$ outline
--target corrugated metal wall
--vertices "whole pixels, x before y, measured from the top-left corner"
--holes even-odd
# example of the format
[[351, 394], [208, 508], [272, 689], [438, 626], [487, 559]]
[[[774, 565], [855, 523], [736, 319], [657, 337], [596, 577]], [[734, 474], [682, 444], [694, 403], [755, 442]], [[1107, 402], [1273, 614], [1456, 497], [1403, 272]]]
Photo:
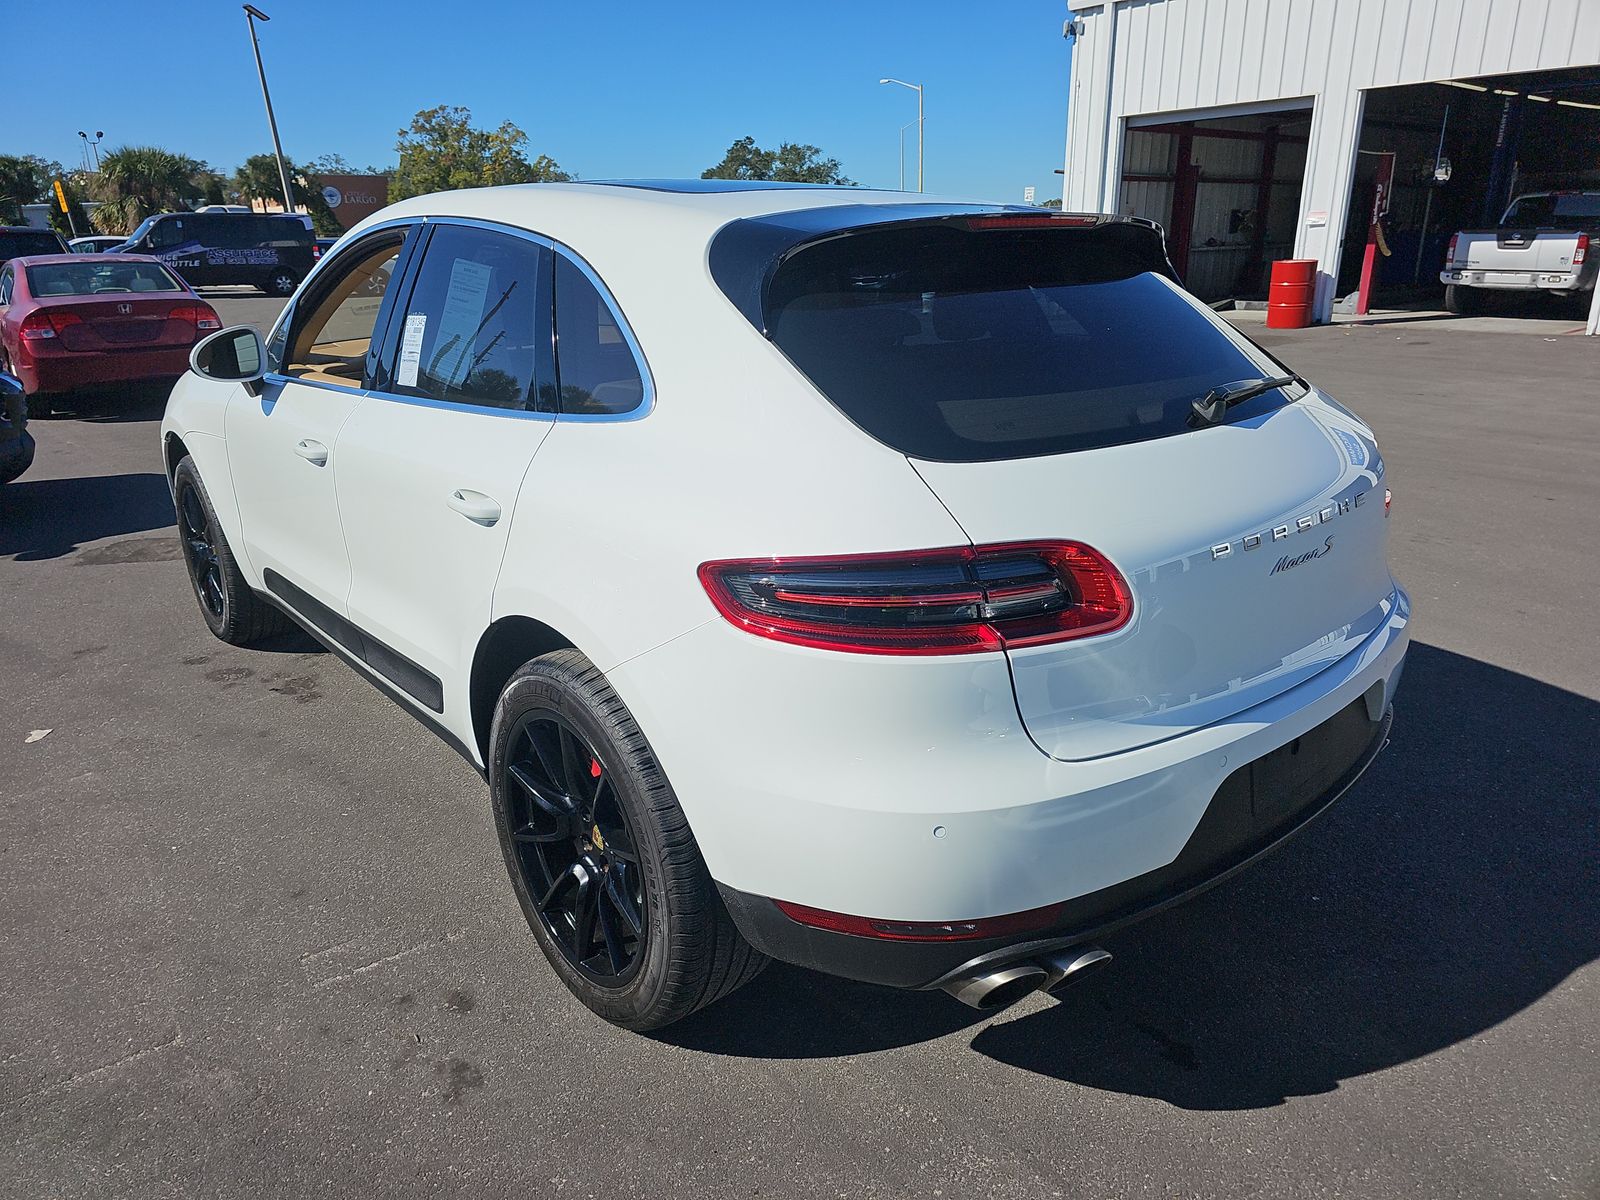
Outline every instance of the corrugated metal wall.
[[[1319, 316], [1325, 320], [1332, 303], [1329, 271], [1336, 270], [1360, 122], [1362, 89], [1444, 79], [1600, 64], [1600, 0], [1067, 0], [1084, 27], [1072, 51], [1064, 207], [1080, 210], [1118, 211], [1126, 121], [1156, 114], [1214, 117], [1236, 110], [1311, 103], [1313, 115], [1295, 253], [1320, 260]], [[1326, 213], [1325, 224], [1309, 224], [1312, 213]]]

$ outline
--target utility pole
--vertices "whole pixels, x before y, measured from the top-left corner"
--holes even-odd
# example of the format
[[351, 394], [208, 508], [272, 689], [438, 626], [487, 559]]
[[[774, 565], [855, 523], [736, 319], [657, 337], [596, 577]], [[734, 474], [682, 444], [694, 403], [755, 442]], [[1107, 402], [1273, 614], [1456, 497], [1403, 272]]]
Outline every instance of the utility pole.
[[247, 15], [247, 25], [249, 30], [271, 134], [284, 200], [284, 212], [291, 214], [296, 211], [292, 191], [273, 110], [254, 24], [256, 20], [267, 22], [271, 18], [251, 4], [243, 4], [243, 8]]

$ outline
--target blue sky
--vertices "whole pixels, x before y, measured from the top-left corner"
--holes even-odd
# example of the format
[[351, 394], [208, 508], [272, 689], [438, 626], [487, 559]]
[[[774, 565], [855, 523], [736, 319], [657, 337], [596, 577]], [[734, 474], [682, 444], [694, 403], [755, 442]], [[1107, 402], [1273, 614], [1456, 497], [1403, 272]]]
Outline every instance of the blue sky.
[[[1061, 0], [992, 3], [892, 0], [795, 4], [621, 4], [500, 0], [383, 0], [259, 0], [272, 21], [258, 27], [286, 154], [301, 161], [334, 151], [359, 166], [393, 164], [395, 134], [418, 109], [442, 103], [464, 105], [487, 127], [510, 118], [530, 134], [531, 146], [582, 177], [696, 176], [746, 133], [765, 146], [788, 140], [817, 144], [861, 184], [896, 186], [898, 128], [915, 117], [915, 94], [876, 83], [884, 74], [922, 83], [927, 91], [927, 190], [1015, 202], [1030, 183], [1042, 199], [1060, 194], [1069, 50], [1059, 31], [1067, 13]], [[5, 38], [9, 45], [0, 153], [36, 153], [73, 167], [81, 158], [77, 129], [106, 130], [104, 149], [123, 143], [163, 145], [229, 171], [247, 155], [271, 149], [242, 10], [230, 0], [166, 0], [152, 5], [80, 0], [67, 4], [20, 2], [6, 5]], [[907, 184], [914, 187], [914, 127], [906, 132]], [[87, 35], [67, 32], [66, 12]]]

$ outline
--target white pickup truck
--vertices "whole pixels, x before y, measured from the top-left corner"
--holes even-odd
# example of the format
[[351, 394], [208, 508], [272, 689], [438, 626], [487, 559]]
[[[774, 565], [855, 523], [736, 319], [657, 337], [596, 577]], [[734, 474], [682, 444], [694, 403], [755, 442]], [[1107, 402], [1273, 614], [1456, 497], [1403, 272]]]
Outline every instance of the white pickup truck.
[[1590, 254], [1591, 237], [1600, 243], [1600, 191], [1559, 191], [1520, 195], [1509, 205], [1497, 229], [1458, 232], [1450, 239], [1445, 265], [1438, 278], [1446, 285], [1445, 304], [1451, 313], [1468, 314], [1477, 310], [1484, 291], [1543, 292], [1582, 300], [1586, 308], [1596, 281], [1597, 262]]

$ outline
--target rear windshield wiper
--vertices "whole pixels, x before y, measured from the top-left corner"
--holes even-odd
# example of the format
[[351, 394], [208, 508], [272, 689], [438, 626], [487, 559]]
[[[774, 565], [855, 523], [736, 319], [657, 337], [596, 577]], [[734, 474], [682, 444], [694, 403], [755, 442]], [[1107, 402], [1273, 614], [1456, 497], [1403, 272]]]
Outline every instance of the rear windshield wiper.
[[1189, 421], [1191, 427], [1197, 428], [1219, 424], [1224, 418], [1228, 409], [1271, 390], [1293, 384], [1309, 387], [1299, 375], [1290, 374], [1281, 376], [1235, 382], [1215, 387], [1203, 397], [1192, 402], [1193, 411]]

